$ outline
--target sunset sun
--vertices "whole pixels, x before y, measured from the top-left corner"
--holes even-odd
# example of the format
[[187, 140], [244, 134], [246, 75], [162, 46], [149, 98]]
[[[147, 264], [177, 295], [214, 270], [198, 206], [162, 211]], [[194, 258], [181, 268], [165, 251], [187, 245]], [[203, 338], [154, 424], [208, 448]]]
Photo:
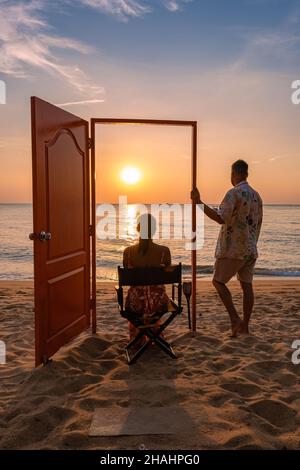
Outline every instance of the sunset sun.
[[141, 173], [139, 169], [135, 167], [129, 166], [123, 168], [120, 174], [121, 180], [125, 183], [129, 185], [133, 185], [136, 184], [140, 181], [141, 177]]

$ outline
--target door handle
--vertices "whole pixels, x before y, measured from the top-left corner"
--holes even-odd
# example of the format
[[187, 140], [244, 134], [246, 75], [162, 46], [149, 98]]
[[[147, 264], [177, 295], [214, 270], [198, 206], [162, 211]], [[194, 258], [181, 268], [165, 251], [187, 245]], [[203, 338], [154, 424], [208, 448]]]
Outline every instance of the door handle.
[[37, 240], [44, 241], [51, 240], [52, 235], [51, 234], [50, 232], [41, 231], [40, 233], [34, 233], [34, 232], [29, 234], [29, 239], [32, 240]]

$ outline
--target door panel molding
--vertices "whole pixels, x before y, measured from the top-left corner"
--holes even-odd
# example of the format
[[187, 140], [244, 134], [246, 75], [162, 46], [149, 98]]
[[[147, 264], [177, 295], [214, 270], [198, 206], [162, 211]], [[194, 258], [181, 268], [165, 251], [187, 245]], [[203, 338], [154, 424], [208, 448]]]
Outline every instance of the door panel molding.
[[46, 361], [62, 346], [90, 326], [90, 237], [89, 233], [90, 217], [90, 169], [88, 139], [89, 122], [36, 97], [31, 97], [32, 121], [32, 156], [34, 233], [48, 232], [52, 236], [45, 240], [34, 236], [34, 276], [35, 298], [36, 360], [36, 365]]
[[69, 129], [65, 128], [60, 128], [56, 133], [54, 137], [50, 140], [45, 142], [45, 145], [48, 147], [55, 145], [55, 144], [61, 135], [66, 134], [70, 136], [73, 140], [75, 145], [76, 146], [78, 151], [81, 155], [81, 156], [85, 157], [85, 153], [84, 150], [81, 149], [73, 132]]

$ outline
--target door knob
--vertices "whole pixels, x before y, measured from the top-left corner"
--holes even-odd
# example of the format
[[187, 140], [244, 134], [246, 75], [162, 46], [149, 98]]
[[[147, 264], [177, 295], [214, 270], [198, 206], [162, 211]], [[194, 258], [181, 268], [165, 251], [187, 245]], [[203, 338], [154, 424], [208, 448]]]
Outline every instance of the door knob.
[[51, 240], [51, 233], [49, 232], [42, 231], [39, 233], [33, 233], [35, 232], [29, 234], [29, 238], [30, 240], [34, 240], [39, 239], [41, 241]]
[[51, 233], [49, 232], [41, 231], [39, 234], [39, 240], [42, 241], [51, 240]]

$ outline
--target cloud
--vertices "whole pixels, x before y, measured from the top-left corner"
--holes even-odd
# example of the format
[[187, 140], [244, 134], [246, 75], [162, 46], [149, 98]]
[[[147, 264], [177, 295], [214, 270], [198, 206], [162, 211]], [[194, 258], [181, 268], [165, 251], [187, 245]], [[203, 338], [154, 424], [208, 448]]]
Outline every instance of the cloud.
[[172, 12], [176, 12], [182, 10], [186, 4], [191, 3], [195, 0], [162, 0], [162, 2], [166, 9]]
[[268, 159], [269, 162], [273, 162], [279, 160], [287, 158], [286, 156], [274, 156], [276, 157], [272, 157]]
[[169, 1], [165, 1], [164, 4], [167, 9], [172, 12], [178, 11], [180, 8], [180, 6], [178, 1], [168, 0]]
[[288, 25], [288, 27], [284, 24], [276, 29], [263, 30], [259, 28], [243, 28], [239, 27], [235, 28], [240, 34], [240, 38], [244, 46], [241, 56], [235, 61], [234, 65], [236, 69], [246, 66], [253, 68], [253, 66], [264, 67], [275, 65], [277, 68], [278, 64], [284, 69], [287, 65], [296, 66], [299, 54], [300, 34], [296, 25]]
[[79, 0], [80, 3], [84, 5], [95, 9], [108, 14], [118, 17], [119, 19], [126, 20], [130, 17], [139, 17], [151, 12], [152, 8], [140, 1], [134, 0]]
[[298, 33], [290, 31], [283, 31], [279, 32], [268, 32], [260, 33], [254, 36], [250, 42], [249, 46], [253, 48], [254, 50], [258, 50], [264, 53], [275, 55], [280, 57], [284, 53], [291, 50], [291, 48], [298, 45], [300, 41], [300, 36]]
[[76, 65], [67, 65], [60, 60], [55, 50], [74, 50], [80, 53], [85, 54], [90, 53], [92, 49], [79, 41], [54, 34], [54, 33], [47, 23], [42, 17], [42, 13], [47, 6], [44, 0], [33, 0], [13, 3], [5, 0], [0, 0], [0, 72], [20, 78], [29, 78], [32, 67], [37, 68], [55, 76], [63, 79], [78, 92], [90, 96], [99, 96], [104, 92], [103, 88], [97, 85], [92, 84], [84, 72]]
[[[89, 99], [91, 100], [86, 100], [76, 101], [61, 103], [55, 105], [58, 106], [69, 106], [80, 105], [93, 104], [100, 103], [104, 102], [104, 100], [98, 99]], [[1, 146], [1, 142], [0, 144]]]
[[114, 16], [123, 21], [128, 21], [129, 18], [136, 17], [141, 17], [154, 11], [155, 3], [161, 5], [169, 11], [172, 12], [176, 12], [182, 8], [184, 4], [192, 2], [194, 0], [154, 0], [146, 2], [146, 0], [78, 0], [82, 5], [90, 7], [104, 13]]
[[[56, 34], [45, 19], [45, 12], [51, 7], [66, 7], [73, 8], [74, 2], [70, 0], [48, 2], [44, 0], [17, 0], [13, 1], [5, 0], [0, 0], [0, 72], [20, 78], [27, 78], [31, 76], [32, 68], [37, 68], [64, 80], [79, 93], [88, 98], [93, 96], [100, 97], [104, 91], [102, 87], [92, 83], [84, 72], [76, 65], [67, 65], [60, 56], [59, 50], [73, 50], [84, 55], [92, 52], [92, 48], [79, 41]], [[143, 0], [77, 0], [77, 4], [94, 9], [102, 13], [110, 14], [124, 21], [131, 17], [140, 17], [153, 11], [155, 3], [161, 5], [169, 11], [174, 12], [179, 10], [181, 6], [193, 0], [154, 0], [150, 2]]]

